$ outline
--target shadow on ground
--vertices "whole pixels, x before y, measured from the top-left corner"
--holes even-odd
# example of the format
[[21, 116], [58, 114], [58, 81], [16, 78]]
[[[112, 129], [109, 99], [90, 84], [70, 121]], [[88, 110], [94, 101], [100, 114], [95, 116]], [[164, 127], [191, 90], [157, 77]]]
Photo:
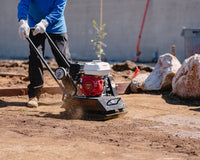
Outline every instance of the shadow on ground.
[[185, 99], [181, 98], [174, 94], [170, 93], [164, 93], [163, 92], [162, 97], [166, 102], [167, 103], [175, 105], [185, 105], [191, 107], [199, 107], [200, 105], [200, 100], [198, 99], [193, 98]]
[[190, 110], [196, 111], [200, 112], [200, 99], [198, 98], [191, 98], [185, 99], [180, 97], [176, 95], [171, 93], [171, 91], [149, 91], [145, 92], [138, 92], [141, 93], [149, 94], [154, 95], [162, 95], [162, 97], [165, 101], [166, 103], [174, 105], [184, 105], [190, 107], [198, 107], [196, 108], [191, 108]]
[[[2, 108], [10, 106], [20, 106], [27, 107], [27, 103], [25, 102], [8, 102], [1, 100], [0, 101], [0, 108]], [[60, 103], [60, 102], [51, 103], [49, 104], [50, 103], [45, 103], [39, 102], [39, 105], [43, 106], [47, 106], [56, 105]]]
[[26, 106], [26, 103], [24, 102], [8, 102], [1, 100], [0, 101], [0, 108], [2, 108], [10, 106]]

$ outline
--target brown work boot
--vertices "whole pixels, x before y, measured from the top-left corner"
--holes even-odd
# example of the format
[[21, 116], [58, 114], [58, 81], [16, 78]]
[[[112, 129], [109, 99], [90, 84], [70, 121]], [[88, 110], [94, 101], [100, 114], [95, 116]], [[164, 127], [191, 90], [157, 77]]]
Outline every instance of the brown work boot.
[[38, 98], [37, 97], [33, 97], [28, 99], [30, 100], [27, 102], [27, 106], [31, 108], [37, 108], [38, 106]]

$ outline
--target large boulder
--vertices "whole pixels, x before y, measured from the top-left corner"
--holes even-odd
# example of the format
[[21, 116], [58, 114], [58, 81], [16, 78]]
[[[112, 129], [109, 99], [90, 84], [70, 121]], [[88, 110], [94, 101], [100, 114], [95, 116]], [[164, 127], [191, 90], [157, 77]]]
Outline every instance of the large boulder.
[[172, 87], [172, 80], [174, 76], [177, 71], [181, 66], [181, 64], [177, 58], [171, 54], [170, 53], [166, 53], [166, 54], [160, 56], [154, 70], [151, 73], [145, 81], [144, 84], [144, 90], [156, 90], [167, 89], [171, 89]]
[[173, 79], [172, 84], [172, 92], [177, 95], [183, 98], [199, 98], [200, 96], [200, 55], [196, 54], [195, 55], [190, 57], [184, 61], [181, 67], [177, 72]]

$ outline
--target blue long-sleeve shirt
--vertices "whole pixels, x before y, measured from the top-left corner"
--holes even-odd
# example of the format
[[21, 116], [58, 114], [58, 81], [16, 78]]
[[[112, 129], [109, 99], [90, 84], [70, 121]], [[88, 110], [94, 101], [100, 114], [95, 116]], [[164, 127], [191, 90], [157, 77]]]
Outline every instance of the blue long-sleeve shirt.
[[64, 12], [67, 0], [21, 0], [18, 5], [18, 19], [20, 20], [22, 19], [27, 20], [28, 17], [28, 23], [31, 28], [33, 27], [43, 19], [47, 20], [47, 21], [49, 24], [46, 30], [48, 34], [49, 33], [54, 33], [58, 34], [67, 32], [67, 30], [64, 16]]

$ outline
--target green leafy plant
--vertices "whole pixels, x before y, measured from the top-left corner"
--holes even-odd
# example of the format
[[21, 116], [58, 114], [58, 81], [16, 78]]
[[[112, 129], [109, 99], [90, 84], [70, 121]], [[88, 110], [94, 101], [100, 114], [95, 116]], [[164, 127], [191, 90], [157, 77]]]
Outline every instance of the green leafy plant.
[[90, 41], [93, 43], [95, 52], [97, 56], [99, 59], [100, 61], [101, 59], [101, 55], [105, 55], [104, 51], [102, 47], [103, 45], [103, 47], [107, 47], [107, 45], [101, 41], [105, 38], [105, 36], [108, 34], [104, 32], [104, 27], [105, 29], [106, 24], [100, 25], [99, 26], [95, 20], [93, 20], [92, 23], [93, 23], [93, 27], [95, 30], [96, 37]]

